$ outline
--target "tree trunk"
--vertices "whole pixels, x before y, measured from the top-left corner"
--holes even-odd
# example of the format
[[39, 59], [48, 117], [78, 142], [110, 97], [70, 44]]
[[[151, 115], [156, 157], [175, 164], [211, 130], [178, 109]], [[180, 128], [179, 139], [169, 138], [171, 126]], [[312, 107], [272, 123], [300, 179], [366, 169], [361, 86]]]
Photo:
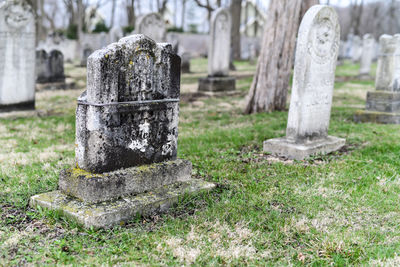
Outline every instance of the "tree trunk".
[[127, 9], [128, 25], [133, 26], [135, 26], [136, 20], [135, 4], [135, 0], [127, 0], [130, 2], [126, 7]]
[[111, 16], [110, 28], [112, 28], [114, 24], [115, 13], [116, 5], [116, 0], [112, 0]]
[[182, 6], [181, 21], [181, 27], [184, 31], [185, 27], [185, 22], [186, 6], [186, 0], [182, 0]]
[[[271, 0], [268, 12], [268, 18], [264, 26], [264, 30], [263, 43], [260, 56], [252, 85], [246, 99], [247, 104], [244, 111], [245, 113], [270, 112], [277, 110], [284, 110], [286, 106], [287, 95], [289, 84], [293, 63], [294, 51], [296, 43], [296, 38], [300, 22], [302, 9], [302, 2], [306, 2], [311, 5], [319, 2], [315, 0]], [[307, 7], [303, 4], [303, 9]]]
[[238, 60], [241, 58], [241, 45], [240, 34], [241, 14], [242, 0], [232, 0], [231, 3], [230, 10], [232, 18], [231, 39], [231, 46], [233, 59]]

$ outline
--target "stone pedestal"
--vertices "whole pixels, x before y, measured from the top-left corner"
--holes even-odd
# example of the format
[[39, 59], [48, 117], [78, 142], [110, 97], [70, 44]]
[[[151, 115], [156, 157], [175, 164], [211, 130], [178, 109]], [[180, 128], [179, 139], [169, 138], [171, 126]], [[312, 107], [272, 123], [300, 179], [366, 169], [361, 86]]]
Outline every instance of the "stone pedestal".
[[207, 77], [205, 78], [200, 78], [199, 80], [199, 84], [198, 91], [203, 92], [221, 92], [234, 91], [236, 86], [235, 78], [233, 77]]
[[367, 93], [366, 110], [358, 110], [353, 119], [357, 122], [370, 122], [386, 124], [400, 124], [400, 92], [380, 91], [376, 91]]
[[345, 139], [340, 138], [332, 136], [327, 136], [326, 138], [322, 138], [317, 140], [301, 143], [297, 143], [286, 138], [277, 138], [264, 141], [263, 150], [272, 154], [292, 159], [301, 160], [307, 158], [312, 155], [325, 154], [338, 150], [345, 145]]
[[38, 206], [57, 211], [86, 227], [105, 228], [124, 223], [137, 215], [145, 215], [155, 212], [164, 212], [180, 198], [187, 194], [192, 194], [213, 189], [216, 185], [200, 180], [191, 178], [192, 164], [187, 160], [177, 160], [123, 169], [107, 173], [95, 174], [77, 168], [62, 171], [59, 180], [59, 190], [34, 196], [30, 199], [30, 205], [34, 207]]

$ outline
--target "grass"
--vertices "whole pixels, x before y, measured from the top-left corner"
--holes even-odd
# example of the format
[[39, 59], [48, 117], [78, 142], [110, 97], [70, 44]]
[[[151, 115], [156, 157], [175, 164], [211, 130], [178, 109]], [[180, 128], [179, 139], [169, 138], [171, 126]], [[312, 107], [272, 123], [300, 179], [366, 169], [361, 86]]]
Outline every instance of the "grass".
[[[354, 78], [336, 84], [329, 134], [347, 139], [347, 147], [340, 152], [304, 161], [283, 161], [262, 153], [262, 141], [285, 134], [287, 112], [280, 112], [243, 115], [241, 111], [242, 100], [251, 83], [251, 78], [244, 77], [237, 82], [241, 95], [217, 98], [200, 98], [193, 102], [182, 103], [180, 117], [179, 157], [191, 160], [194, 167], [193, 176], [217, 183], [219, 187], [213, 192], [183, 199], [169, 214], [135, 218], [126, 225], [107, 230], [86, 230], [54, 213], [43, 211], [34, 211], [26, 206], [31, 195], [57, 189], [58, 172], [74, 163], [75, 99], [82, 90], [42, 92], [37, 95], [37, 109], [46, 110], [45, 116], [0, 119], [0, 204], [0, 265], [48, 264], [103, 265], [252, 265], [266, 266], [285, 265], [341, 266], [350, 265], [398, 265], [400, 261], [398, 254], [400, 247], [400, 168], [399, 153], [400, 125], [356, 124], [351, 120], [356, 107], [366, 105], [362, 95], [373, 88], [373, 81], [360, 82]], [[193, 74], [183, 76], [182, 92], [196, 82], [189, 79], [190, 75], [201, 77], [206, 71], [206, 61], [202, 59], [192, 60]], [[347, 62], [337, 70], [341, 75], [351, 71], [351, 77], [356, 75], [356, 67]], [[238, 73], [254, 70], [255, 66], [240, 61]]]

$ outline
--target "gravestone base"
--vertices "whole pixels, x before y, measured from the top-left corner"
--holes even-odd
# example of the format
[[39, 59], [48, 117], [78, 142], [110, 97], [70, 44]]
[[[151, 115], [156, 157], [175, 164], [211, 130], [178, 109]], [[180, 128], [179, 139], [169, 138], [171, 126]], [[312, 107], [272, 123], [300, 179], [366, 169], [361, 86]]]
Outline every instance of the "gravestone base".
[[19, 111], [34, 110], [35, 108], [35, 101], [33, 100], [34, 101], [29, 101], [20, 103], [3, 105], [0, 104], [0, 113], [7, 112], [15, 111]]
[[43, 208], [60, 212], [64, 216], [82, 225], [87, 228], [108, 228], [117, 225], [122, 225], [140, 215], [149, 215], [155, 213], [161, 213], [165, 212], [185, 196], [208, 191], [213, 189], [216, 185], [197, 179], [191, 179], [184, 182], [180, 182], [165, 186], [152, 191], [132, 196], [123, 197], [116, 200], [108, 201], [95, 204], [88, 204], [65, 194], [59, 190], [34, 196], [30, 200], [31, 207], [35, 207], [39, 206]]
[[371, 75], [367, 74], [359, 74], [358, 77], [358, 79], [364, 81], [368, 80], [372, 80], [373, 78], [372, 79]]
[[111, 172], [99, 174], [91, 173], [77, 168], [64, 170], [60, 173], [59, 190], [38, 195], [32, 197], [30, 203], [32, 207], [38, 206], [58, 211], [87, 227], [102, 228], [125, 222], [138, 214], [145, 215], [149, 213], [158, 211], [162, 212], [184, 195], [214, 188], [214, 184], [191, 178], [192, 165], [190, 161], [178, 159], [176, 160], [122, 169]]
[[203, 92], [224, 92], [235, 91], [236, 87], [236, 81], [234, 77], [207, 77], [205, 78], [200, 78], [199, 80], [199, 84], [198, 91]]
[[291, 159], [302, 160], [309, 157], [309, 156], [321, 154], [327, 154], [338, 150], [345, 145], [345, 139], [332, 136], [328, 136], [325, 138], [321, 139], [310, 142], [304, 143], [296, 143], [285, 138], [277, 138], [264, 141], [263, 148], [263, 152], [268, 152], [274, 155], [282, 156]]
[[365, 123], [372, 122], [370, 123], [390, 124], [400, 124], [400, 112], [397, 113], [391, 112], [369, 111], [367, 110], [357, 110], [354, 116], [354, 121], [358, 123]]
[[355, 122], [368, 122], [386, 124], [400, 124], [400, 92], [380, 91], [367, 92], [366, 110], [359, 110], [355, 112], [354, 119]]

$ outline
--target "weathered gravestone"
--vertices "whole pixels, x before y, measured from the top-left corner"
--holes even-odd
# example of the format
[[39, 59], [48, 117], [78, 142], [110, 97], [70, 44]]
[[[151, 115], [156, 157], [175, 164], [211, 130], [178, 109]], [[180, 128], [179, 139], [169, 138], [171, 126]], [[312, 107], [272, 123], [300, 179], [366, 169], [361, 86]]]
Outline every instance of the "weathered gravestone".
[[353, 45], [351, 49], [351, 58], [353, 63], [356, 63], [360, 61], [362, 52], [362, 41], [360, 37], [358, 36], [354, 36], [352, 42], [353, 42], [352, 45]]
[[328, 153], [340, 149], [345, 143], [345, 139], [328, 136], [328, 132], [330, 117], [335, 74], [336, 62], [338, 53], [340, 29], [336, 12], [332, 7], [321, 5], [317, 5], [310, 8], [305, 15], [301, 23], [298, 36], [292, 92], [286, 135], [284, 138], [271, 139], [264, 142], [264, 151], [294, 159], [304, 159], [311, 155], [323, 153]]
[[232, 91], [235, 90], [235, 78], [229, 76], [231, 33], [231, 16], [229, 10], [224, 8], [219, 8], [213, 15], [211, 25], [209, 45], [208, 56], [208, 77], [199, 79], [199, 91], [208, 92]]
[[149, 37], [155, 41], [158, 42], [165, 42], [166, 38], [166, 28], [165, 23], [161, 15], [157, 13], [149, 13], [138, 18], [138, 19], [135, 26], [135, 32], [139, 34], [143, 34]]
[[192, 193], [213, 188], [213, 184], [191, 178], [192, 165], [190, 161], [177, 159], [178, 120], [180, 88], [180, 58], [172, 52], [171, 44], [158, 44], [143, 35], [135, 35], [124, 38], [104, 49], [95, 51], [88, 59], [88, 88], [79, 98], [76, 114], [76, 168], [61, 171], [59, 185], [60, 190], [31, 197], [31, 204], [62, 211], [66, 215], [87, 227], [106, 227], [127, 221], [136, 215], [165, 210], [180, 197], [187, 193]]
[[28, 4], [22, 1], [10, 0], [0, 1], [0, 96], [0, 111], [34, 109], [35, 89], [35, 23], [34, 16]]
[[63, 55], [60, 51], [56, 50], [52, 50], [49, 54], [44, 50], [37, 50], [36, 53], [36, 69], [37, 75], [36, 82], [40, 84], [41, 88], [46, 89], [53, 89], [57, 88], [61, 89], [65, 87], [64, 63], [64, 59]]
[[370, 77], [371, 66], [374, 55], [375, 45], [374, 37], [370, 34], [365, 34], [363, 38], [361, 59], [359, 77], [361, 79], [369, 79]]
[[87, 60], [89, 56], [93, 53], [93, 49], [86, 45], [82, 52], [80, 66], [85, 67], [87, 67]]
[[191, 57], [190, 53], [186, 52], [184, 52], [181, 56], [181, 61], [182, 59], [181, 65], [181, 69], [182, 73], [190, 73], [190, 61]]
[[361, 110], [357, 111], [354, 117], [356, 122], [372, 122], [388, 124], [400, 124], [400, 85], [399, 81], [400, 75], [400, 57], [399, 53], [400, 45], [400, 35], [393, 36], [389, 35], [382, 35], [380, 38], [380, 52], [378, 60], [378, 65], [376, 73], [375, 87], [376, 91], [371, 91], [367, 93], [366, 110]]

